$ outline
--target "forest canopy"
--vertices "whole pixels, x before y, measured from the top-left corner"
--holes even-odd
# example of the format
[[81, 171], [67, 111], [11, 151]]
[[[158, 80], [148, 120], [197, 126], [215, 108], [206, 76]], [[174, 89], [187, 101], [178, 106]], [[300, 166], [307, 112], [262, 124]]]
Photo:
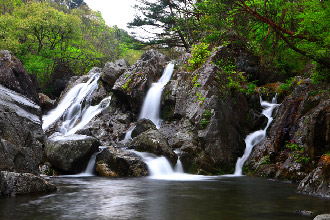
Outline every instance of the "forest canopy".
[[114, 61], [119, 58], [125, 56], [129, 51], [134, 49], [139, 43], [126, 32], [116, 27], [111, 27], [107, 26], [100, 13], [92, 10], [81, 0], [30, 1], [24, 0], [3, 0], [0, 5], [0, 49], [10, 50], [22, 61], [28, 72], [35, 76], [41, 88], [45, 90], [52, 89], [52, 80], [56, 77], [76, 75], [80, 75], [89, 71], [92, 67], [97, 66], [102, 67], [107, 61]]

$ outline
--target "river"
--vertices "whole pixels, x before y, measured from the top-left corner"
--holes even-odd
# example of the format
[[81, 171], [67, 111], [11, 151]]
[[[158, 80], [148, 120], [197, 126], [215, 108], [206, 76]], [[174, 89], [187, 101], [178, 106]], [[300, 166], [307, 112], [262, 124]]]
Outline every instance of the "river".
[[317, 214], [330, 212], [330, 200], [307, 196], [295, 193], [296, 185], [278, 181], [243, 176], [241, 177], [212, 177], [208, 180], [200, 181], [168, 181], [152, 179], [147, 177], [139, 178], [118, 178], [84, 177], [75, 178], [67, 177], [51, 178], [49, 181], [57, 185], [59, 190], [55, 193], [46, 195], [20, 196], [0, 199], [0, 220], [29, 219], [33, 220], [82, 219], [113, 219], [117, 220], [126, 219], [169, 220], [180, 220], [243, 219], [248, 220], [291, 219], [313, 219], [293, 212], [297, 210], [309, 210]]

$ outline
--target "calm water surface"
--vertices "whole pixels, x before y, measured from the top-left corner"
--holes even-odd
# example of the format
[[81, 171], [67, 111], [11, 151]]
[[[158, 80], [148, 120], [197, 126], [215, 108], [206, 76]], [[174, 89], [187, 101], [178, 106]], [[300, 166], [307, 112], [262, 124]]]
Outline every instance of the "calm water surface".
[[294, 213], [295, 210], [310, 210], [318, 214], [330, 212], [330, 200], [326, 200], [302, 195], [295, 193], [296, 185], [256, 178], [246, 177], [238, 177], [234, 178], [224, 177], [214, 178], [208, 181], [175, 181], [155, 180], [148, 178], [130, 178], [110, 179], [98, 177], [82, 177], [78, 178], [54, 178], [49, 180], [58, 186], [58, 191], [52, 194], [33, 196], [20, 196], [0, 199], [0, 220], [24, 219], [39, 220], [72, 219], [112, 219], [119, 220], [123, 219], [178, 220], [243, 219], [257, 220], [262, 219], [313, 219], [313, 217], [305, 217]]

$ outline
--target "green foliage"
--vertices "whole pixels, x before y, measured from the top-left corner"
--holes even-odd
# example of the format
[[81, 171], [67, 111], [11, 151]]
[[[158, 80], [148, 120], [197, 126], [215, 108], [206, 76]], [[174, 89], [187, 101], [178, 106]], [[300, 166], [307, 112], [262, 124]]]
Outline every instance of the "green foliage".
[[262, 161], [261, 160], [260, 165], [267, 165], [271, 164], [270, 158], [269, 155], [266, 155]]
[[196, 44], [192, 46], [191, 56], [188, 61], [187, 69], [192, 72], [194, 71], [203, 65], [210, 53], [209, 46], [208, 44], [200, 42], [201, 43]]
[[198, 92], [196, 92], [197, 100], [197, 101], [200, 107], [201, 106], [202, 106], [204, 102], [205, 98], [206, 97], [204, 97]]
[[206, 109], [203, 114], [202, 117], [200, 124], [201, 128], [204, 129], [206, 128], [210, 121], [211, 117], [211, 111], [208, 109]]
[[311, 159], [305, 151], [304, 147], [303, 146], [299, 146], [295, 143], [294, 143], [293, 139], [286, 143], [286, 148], [290, 149], [292, 151], [292, 155], [294, 158], [296, 162], [301, 163], [307, 164], [310, 160]]
[[129, 85], [132, 80], [130, 77], [122, 87], [122, 89], [127, 90], [129, 90], [129, 88], [130, 90]]
[[36, 76], [37, 81], [43, 90], [47, 90], [51, 86], [53, 78], [75, 74], [81, 75], [87, 72], [94, 66], [102, 66], [109, 61], [114, 61], [120, 57], [125, 57], [134, 46], [136, 42], [128, 33], [115, 27], [110, 27], [106, 25], [100, 13], [90, 10], [82, 0], [28, 1], [9, 1], [5, 0], [3, 5], [0, 4], [0, 49], [11, 50], [22, 61], [28, 72]]

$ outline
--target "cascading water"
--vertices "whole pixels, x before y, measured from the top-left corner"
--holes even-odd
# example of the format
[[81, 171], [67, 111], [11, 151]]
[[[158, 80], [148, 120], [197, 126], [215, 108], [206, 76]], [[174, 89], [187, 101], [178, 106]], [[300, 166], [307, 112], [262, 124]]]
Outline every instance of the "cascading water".
[[164, 86], [168, 83], [171, 78], [172, 75], [174, 70], [174, 65], [173, 63], [169, 63], [164, 70], [162, 77], [159, 79], [157, 83], [153, 83], [147, 94], [145, 98], [139, 118], [140, 119], [144, 118], [149, 119], [155, 124], [158, 129], [159, 129], [161, 120], [160, 119], [160, 111], [161, 97]]
[[[141, 112], [139, 116], [139, 119], [145, 118], [151, 120], [156, 126], [158, 129], [160, 126], [161, 121], [160, 118], [160, 113], [161, 97], [164, 86], [168, 83], [171, 78], [172, 75], [174, 70], [174, 65], [173, 63], [169, 63], [164, 70], [162, 75], [160, 79], [159, 79], [157, 83], [152, 83], [151, 87], [148, 91], [143, 103]], [[131, 134], [135, 127], [136, 126], [132, 126], [126, 133], [124, 140], [124, 142], [130, 139], [131, 139]]]
[[[55, 123], [60, 120], [62, 120], [58, 127], [58, 132], [54, 133], [50, 138], [57, 140], [59, 139], [64, 140], [68, 140], [84, 138], [86, 137], [82, 135], [75, 135], [76, 132], [81, 129], [85, 126], [97, 115], [104, 109], [108, 107], [110, 103], [111, 98], [110, 96], [103, 99], [98, 105], [92, 106], [91, 104], [92, 100], [91, 96], [94, 91], [98, 88], [98, 82], [101, 73], [94, 73], [86, 83], [80, 83], [71, 88], [60, 102], [56, 108], [43, 117], [43, 123], [42, 127], [45, 132], [48, 129]], [[92, 155], [92, 156], [84, 173], [76, 175], [70, 175], [73, 176], [92, 176], [94, 168], [96, 156], [96, 153]]]
[[242, 176], [242, 169], [244, 164], [248, 158], [252, 151], [253, 147], [262, 141], [266, 136], [266, 132], [269, 126], [273, 120], [272, 115], [272, 113], [274, 109], [278, 104], [276, 104], [277, 95], [272, 99], [272, 103], [267, 102], [262, 100], [261, 96], [260, 98], [260, 102], [261, 106], [265, 108], [262, 112], [262, 114], [266, 116], [268, 120], [266, 127], [262, 130], [259, 130], [252, 133], [247, 136], [245, 140], [246, 146], [246, 148], [244, 153], [242, 157], [238, 158], [233, 176]]
[[158, 157], [153, 154], [145, 152], [139, 152], [132, 150], [129, 151], [133, 152], [142, 158], [143, 161], [147, 164], [150, 175], [150, 178], [154, 179], [165, 180], [187, 181], [206, 180], [211, 179], [211, 177], [204, 176], [200, 175], [192, 175], [184, 173], [181, 162], [178, 158], [178, 160], [176, 165], [173, 170], [171, 165], [167, 159], [164, 156]]
[[90, 120], [98, 114], [104, 109], [109, 106], [111, 98], [112, 97], [108, 97], [102, 100], [98, 105], [94, 106], [91, 105], [91, 95], [98, 87], [98, 81], [101, 73], [94, 73], [86, 83], [80, 83], [76, 85], [71, 89], [67, 93], [64, 97], [60, 102], [56, 108], [43, 117], [43, 124], [42, 126], [43, 130], [46, 130], [55, 123], [62, 118], [62, 123], [59, 127], [59, 132], [63, 135], [69, 135], [73, 134], [80, 129], [87, 125]]

